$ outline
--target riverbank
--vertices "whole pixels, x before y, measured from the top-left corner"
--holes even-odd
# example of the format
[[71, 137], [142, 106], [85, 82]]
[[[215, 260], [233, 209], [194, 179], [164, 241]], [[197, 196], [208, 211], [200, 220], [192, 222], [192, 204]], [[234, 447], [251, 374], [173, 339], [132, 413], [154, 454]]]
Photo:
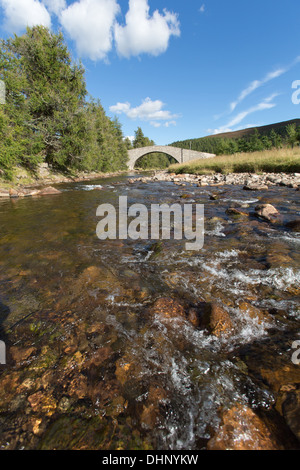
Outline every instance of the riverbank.
[[161, 181], [168, 182], [172, 182], [178, 185], [194, 184], [200, 187], [211, 186], [234, 185], [242, 186], [246, 190], [264, 190], [276, 186], [284, 186], [298, 190], [300, 187], [300, 173], [264, 173], [260, 174], [244, 173], [232, 173], [224, 175], [225, 174], [218, 173], [211, 175], [197, 175], [188, 173], [184, 174], [169, 173], [166, 171], [157, 172], [152, 176], [132, 178], [128, 183], [132, 183], [140, 181], [146, 183]]
[[38, 195], [45, 191], [45, 188], [49, 188], [48, 195], [53, 185], [64, 183], [68, 183], [90, 181], [102, 178], [107, 178], [122, 175], [128, 171], [123, 171], [107, 173], [93, 172], [80, 172], [69, 174], [59, 172], [49, 168], [47, 164], [40, 165], [35, 175], [22, 168], [15, 169], [14, 180], [10, 181], [0, 178], [0, 198], [17, 197], [25, 197]]

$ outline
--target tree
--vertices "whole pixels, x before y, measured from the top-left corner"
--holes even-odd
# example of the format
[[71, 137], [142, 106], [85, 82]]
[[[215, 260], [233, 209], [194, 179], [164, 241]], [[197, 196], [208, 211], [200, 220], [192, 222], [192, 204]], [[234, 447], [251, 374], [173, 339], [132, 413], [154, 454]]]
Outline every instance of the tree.
[[127, 150], [131, 150], [133, 148], [131, 140], [130, 141], [129, 137], [126, 137], [124, 140], [125, 145], [127, 149]]
[[151, 140], [147, 137], [145, 137], [143, 132], [141, 128], [139, 126], [138, 128], [135, 132], [135, 138], [133, 142], [133, 148], [140, 148], [150, 146], [154, 146], [155, 144], [153, 140]]
[[40, 138], [44, 148], [45, 159], [48, 163], [59, 166], [76, 166], [81, 152], [84, 139], [84, 134], [82, 110], [87, 92], [84, 79], [84, 70], [81, 64], [72, 64], [69, 51], [64, 43], [63, 35], [51, 33], [48, 29], [41, 26], [27, 28], [27, 33], [20, 37], [16, 37], [7, 41], [7, 46], [16, 56], [20, 57], [22, 69], [26, 77], [25, 91], [30, 118], [26, 125]]
[[281, 148], [282, 146], [282, 139], [280, 134], [277, 134], [275, 130], [273, 128], [270, 133], [270, 139], [272, 143], [272, 146], [276, 148]]
[[24, 35], [0, 41], [0, 80], [4, 80], [6, 87], [6, 103], [0, 107], [0, 168], [8, 175], [14, 165], [22, 164], [32, 170], [40, 162], [45, 161], [55, 167], [66, 170], [72, 168], [82, 170], [114, 171], [127, 168], [126, 164], [128, 156], [120, 124], [117, 119], [112, 120], [107, 117], [99, 101], [87, 100], [87, 93], [84, 75], [85, 71], [81, 63], [73, 64], [62, 33], [56, 34], [41, 26], [26, 29], [28, 30]]
[[298, 135], [297, 130], [295, 122], [294, 124], [289, 124], [286, 128], [288, 143], [291, 145], [292, 149], [298, 140]]

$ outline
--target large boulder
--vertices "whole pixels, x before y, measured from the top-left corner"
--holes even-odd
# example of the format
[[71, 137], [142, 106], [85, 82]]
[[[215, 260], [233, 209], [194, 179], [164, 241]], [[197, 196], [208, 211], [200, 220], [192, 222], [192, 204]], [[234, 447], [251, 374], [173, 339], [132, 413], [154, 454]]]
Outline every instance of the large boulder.
[[236, 404], [230, 409], [223, 411], [221, 418], [222, 420], [221, 424], [215, 435], [209, 440], [207, 447], [208, 450], [282, 450], [277, 443], [275, 438], [270, 431], [265, 423], [256, 415], [252, 409], [247, 406], [240, 404]]
[[255, 212], [257, 216], [262, 218], [267, 221], [272, 222], [278, 220], [279, 213], [278, 211], [273, 205], [269, 204], [260, 204], [255, 207]]

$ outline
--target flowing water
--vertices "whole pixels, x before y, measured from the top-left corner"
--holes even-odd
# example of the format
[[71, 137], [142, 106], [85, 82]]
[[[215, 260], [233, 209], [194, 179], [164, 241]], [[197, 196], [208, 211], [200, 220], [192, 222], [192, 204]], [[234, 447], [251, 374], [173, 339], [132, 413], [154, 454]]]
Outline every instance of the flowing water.
[[[212, 187], [180, 186], [166, 182], [128, 184], [128, 176], [96, 181], [58, 185], [62, 193], [54, 196], [0, 200], [0, 314], [1, 336], [7, 346], [7, 364], [0, 369], [0, 448], [5, 449], [190, 449], [204, 449], [220, 424], [222, 410], [241, 404], [253, 409], [274, 423], [279, 438], [291, 432], [276, 403], [282, 386], [300, 383], [300, 366], [292, 363], [292, 343], [299, 339], [300, 233], [285, 228], [285, 222], [299, 218], [299, 192], [286, 187], [250, 192], [234, 186]], [[149, 207], [154, 203], [197, 203], [205, 205], [205, 242], [202, 251], [185, 251], [185, 241], [99, 240], [96, 235], [96, 208], [103, 203], [110, 203], [117, 207], [119, 196], [128, 196], [128, 204], [141, 203]], [[214, 304], [221, 306], [231, 316], [231, 334], [213, 334], [200, 323], [195, 326], [187, 317], [192, 310], [200, 320], [204, 307]], [[281, 223], [275, 225], [257, 218], [253, 213], [258, 201], [271, 203], [281, 212]], [[237, 217], [226, 213], [228, 207], [240, 207], [248, 216]], [[170, 315], [164, 305], [172, 305], [176, 314]], [[288, 445], [282, 437], [282, 446]]]

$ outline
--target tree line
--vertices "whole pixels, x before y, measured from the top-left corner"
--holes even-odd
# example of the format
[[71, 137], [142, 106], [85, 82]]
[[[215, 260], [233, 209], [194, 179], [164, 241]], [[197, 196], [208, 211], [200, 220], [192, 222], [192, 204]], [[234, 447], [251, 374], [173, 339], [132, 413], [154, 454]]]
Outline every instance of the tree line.
[[224, 138], [215, 136], [177, 142], [170, 144], [177, 147], [195, 150], [201, 152], [205, 152], [220, 155], [229, 155], [237, 153], [269, 150], [273, 148], [282, 148], [286, 146], [293, 147], [298, 144], [300, 144], [300, 127], [294, 123], [286, 126], [277, 132], [272, 128], [268, 133], [262, 134], [256, 129], [250, 135], [239, 138]]
[[0, 41], [0, 79], [5, 85], [5, 103], [0, 105], [0, 171], [7, 179], [12, 177], [14, 167], [22, 165], [33, 172], [40, 163], [46, 162], [52, 167], [64, 171], [94, 171], [105, 172], [127, 169], [127, 147], [120, 124], [117, 119], [110, 119], [106, 114], [100, 102], [89, 95], [86, 88], [84, 66], [80, 63], [73, 63], [62, 33], [55, 34], [41, 26], [26, 29], [26, 34]]

